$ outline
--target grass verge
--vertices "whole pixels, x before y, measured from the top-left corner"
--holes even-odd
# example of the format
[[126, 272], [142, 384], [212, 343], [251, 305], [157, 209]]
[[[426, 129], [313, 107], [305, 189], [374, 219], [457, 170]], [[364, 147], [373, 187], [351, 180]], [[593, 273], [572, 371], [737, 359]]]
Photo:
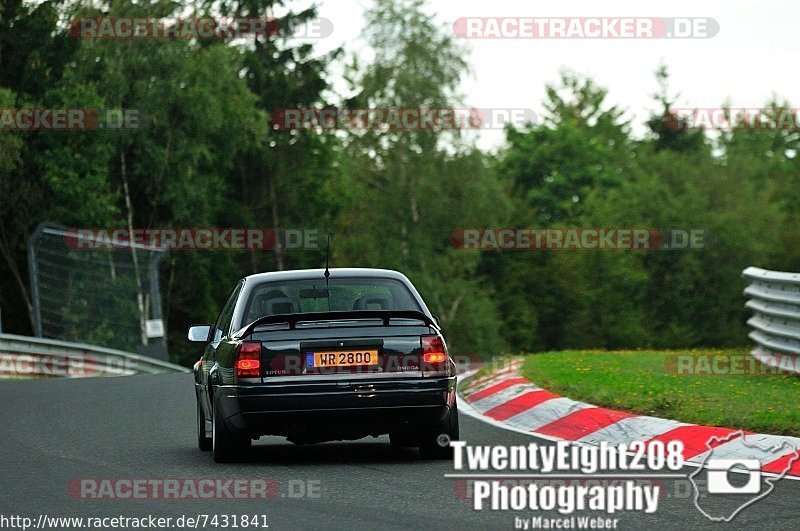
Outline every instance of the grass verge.
[[747, 349], [660, 351], [573, 351], [551, 352], [526, 356], [521, 371], [523, 375], [538, 385], [560, 395], [601, 406], [641, 414], [662, 417], [690, 423], [750, 430], [756, 432], [800, 436], [800, 376], [765, 368], [749, 356]]

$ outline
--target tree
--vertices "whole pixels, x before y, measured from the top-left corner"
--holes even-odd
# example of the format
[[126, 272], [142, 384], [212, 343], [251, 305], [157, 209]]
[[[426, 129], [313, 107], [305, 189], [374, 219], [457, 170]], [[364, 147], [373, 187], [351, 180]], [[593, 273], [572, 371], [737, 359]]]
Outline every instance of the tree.
[[[587, 198], [599, 191], [616, 188], [634, 168], [628, 124], [620, 109], [606, 104], [606, 91], [587, 78], [563, 71], [559, 84], [547, 86], [546, 114], [543, 122], [506, 130], [506, 146], [500, 154], [499, 170], [513, 191], [515, 210], [512, 220], [513, 226], [539, 228], [559, 226], [580, 226], [587, 215]], [[594, 289], [598, 271], [611, 270], [610, 255], [578, 251], [541, 251], [485, 252], [481, 271], [489, 278], [494, 279], [501, 303], [507, 341], [522, 350], [537, 350], [570, 346], [601, 345], [616, 343], [610, 338], [630, 335], [608, 330], [598, 317], [603, 312], [591, 304], [612, 300], [607, 297], [588, 300], [585, 292]], [[604, 330], [598, 335], [598, 326]]]
[[[490, 354], [501, 348], [497, 310], [490, 288], [477, 275], [478, 253], [449, 247], [451, 231], [501, 219], [508, 206], [501, 187], [490, 167], [487, 158], [461, 138], [460, 131], [418, 127], [388, 126], [349, 130], [344, 133], [349, 197], [340, 217], [339, 233], [349, 237], [339, 239], [334, 254], [337, 262], [400, 269], [418, 285], [451, 339], [454, 351]], [[404, 109], [424, 111], [458, 108], [457, 96], [461, 75], [466, 71], [465, 52], [425, 9], [424, 3], [418, 0], [393, 1], [379, 0], [367, 11], [364, 38], [376, 55], [368, 64], [353, 59], [347, 72], [353, 94], [347, 103], [349, 107], [390, 111]]]
[[[312, 220], [323, 226], [329, 225], [338, 206], [336, 198], [328, 192], [336, 178], [336, 137], [309, 130], [285, 130], [272, 126], [266, 129], [258, 144], [249, 149], [237, 162], [237, 179], [233, 182], [235, 195], [247, 208], [245, 223], [275, 228], [309, 227]], [[323, 94], [329, 87], [326, 77], [329, 64], [341, 54], [338, 48], [326, 54], [318, 54], [312, 44], [293, 38], [293, 32], [316, 18], [316, 9], [311, 7], [295, 12], [282, 0], [224, 0], [203, 2], [210, 13], [230, 17], [273, 18], [277, 31], [266, 34], [254, 34], [251, 41], [241, 48], [242, 60], [242, 74], [250, 90], [256, 97], [256, 106], [270, 118], [280, 115], [284, 109], [308, 108], [325, 104]], [[264, 254], [250, 253], [250, 269], [252, 273], [272, 269], [283, 269], [321, 263], [322, 252], [304, 256], [296, 254], [289, 256], [281, 247], [268, 259]]]
[[656, 71], [656, 76], [660, 89], [658, 93], [653, 96], [662, 109], [661, 112], [650, 117], [646, 124], [651, 131], [653, 136], [651, 141], [655, 151], [668, 150], [690, 153], [697, 153], [705, 147], [705, 132], [701, 129], [693, 129], [694, 124], [690, 124], [686, 118], [678, 116], [672, 109], [676, 98], [670, 96], [668, 87], [669, 73], [667, 66], [662, 64]]
[[[92, 153], [85, 159], [73, 155], [74, 151], [88, 145], [86, 136], [76, 135], [67, 139], [55, 132], [1, 131], [0, 138], [0, 257], [11, 275], [0, 275], [0, 306], [18, 310], [5, 312], [3, 319], [12, 330], [31, 332], [33, 325], [33, 309], [27, 281], [25, 251], [28, 236], [42, 219], [58, 219], [76, 212], [67, 203], [73, 200], [81, 206], [89, 219], [96, 219], [108, 213], [109, 201], [107, 193], [98, 182], [97, 173], [81, 178], [69, 172], [71, 167], [83, 165], [97, 169], [93, 159], [97, 152]], [[49, 94], [61, 83], [65, 67], [73, 58], [79, 43], [59, 30], [59, 1], [45, 1], [32, 5], [21, 0], [10, 0], [0, 5], [0, 109], [53, 106]], [[97, 102], [96, 94], [88, 90], [72, 92], [73, 102], [81, 106], [88, 101]], [[43, 199], [55, 196], [63, 199], [59, 202], [51, 202]], [[41, 153], [58, 144], [57, 152]]]

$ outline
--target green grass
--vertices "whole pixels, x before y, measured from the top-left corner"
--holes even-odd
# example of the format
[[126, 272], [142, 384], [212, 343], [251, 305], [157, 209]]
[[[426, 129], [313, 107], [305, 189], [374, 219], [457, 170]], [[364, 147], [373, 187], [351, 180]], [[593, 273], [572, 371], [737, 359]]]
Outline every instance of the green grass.
[[[658, 416], [691, 423], [750, 430], [756, 432], [800, 436], [800, 376], [774, 371], [764, 374], [741, 374], [745, 372], [760, 372], [750, 370], [748, 349], [661, 351], [574, 351], [552, 352], [526, 356], [522, 369], [522, 374], [538, 385], [560, 395], [597, 405], [639, 414]], [[685, 367], [677, 369], [677, 356], [711, 357], [730, 356], [744, 363], [745, 370], [732, 374], [708, 374], [707, 366], [693, 365], [704, 374], [687, 374]]]

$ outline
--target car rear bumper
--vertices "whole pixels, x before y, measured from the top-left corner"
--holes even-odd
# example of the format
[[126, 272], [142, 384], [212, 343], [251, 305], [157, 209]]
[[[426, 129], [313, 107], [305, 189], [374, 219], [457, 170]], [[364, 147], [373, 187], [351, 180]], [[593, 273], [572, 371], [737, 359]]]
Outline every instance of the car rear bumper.
[[352, 439], [370, 435], [437, 425], [445, 419], [455, 404], [456, 377], [443, 378], [406, 378], [394, 380], [364, 380], [345, 382], [306, 382], [215, 387], [215, 392], [219, 394], [218, 405], [229, 426], [252, 435], [283, 435], [295, 440], [317, 440]]

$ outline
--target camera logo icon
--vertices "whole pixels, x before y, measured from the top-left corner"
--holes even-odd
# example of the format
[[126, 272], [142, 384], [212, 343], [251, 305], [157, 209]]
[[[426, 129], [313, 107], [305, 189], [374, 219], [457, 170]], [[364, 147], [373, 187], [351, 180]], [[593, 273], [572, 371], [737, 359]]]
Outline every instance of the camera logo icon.
[[[707, 475], [707, 493], [712, 494], [758, 494], [761, 489], [761, 466], [758, 459], [709, 459], [706, 465], [708, 470]], [[746, 483], [736, 486], [729, 479], [729, 473], [744, 473], [748, 475]]]
[[[712, 436], [705, 444], [708, 450], [704, 452], [701, 460], [695, 461], [697, 469], [688, 476], [694, 491], [693, 502], [697, 509], [710, 520], [716, 522], [729, 522], [743, 510], [769, 495], [775, 489], [775, 482], [785, 477], [791, 470], [795, 462], [800, 461], [800, 450], [792, 439], [778, 436], [745, 434], [741, 429], [724, 436]], [[765, 464], [781, 462], [782, 469], [778, 470], [773, 467], [768, 471], [764, 471]]]

